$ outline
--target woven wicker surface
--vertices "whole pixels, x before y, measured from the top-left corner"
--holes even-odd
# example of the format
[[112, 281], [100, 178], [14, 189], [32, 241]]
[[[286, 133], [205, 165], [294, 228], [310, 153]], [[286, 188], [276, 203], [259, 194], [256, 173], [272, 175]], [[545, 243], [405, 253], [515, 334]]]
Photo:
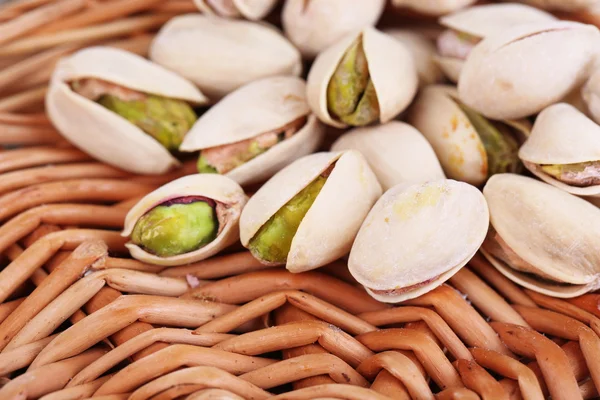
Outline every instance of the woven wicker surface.
[[[350, 275], [343, 259], [313, 272], [293, 274], [282, 268], [266, 268], [238, 245], [214, 258], [186, 266], [165, 269], [128, 258], [120, 232], [127, 211], [140, 197], [169, 181], [194, 171], [193, 163], [164, 176], [135, 176], [98, 162], [65, 143], [44, 115], [43, 100], [52, 67], [59, 57], [91, 44], [104, 43], [145, 55], [154, 32], [173, 15], [197, 11], [191, 0], [122, 0], [17, 0], [0, 9], [0, 146], [0, 218], [0, 377], [0, 399], [196, 399], [484, 399], [558, 399], [595, 398], [600, 387], [600, 294], [590, 294], [566, 301], [552, 298], [521, 288], [508, 280], [478, 255], [448, 282], [425, 295], [396, 306], [380, 303], [368, 296]], [[590, 15], [574, 16], [589, 21]]]

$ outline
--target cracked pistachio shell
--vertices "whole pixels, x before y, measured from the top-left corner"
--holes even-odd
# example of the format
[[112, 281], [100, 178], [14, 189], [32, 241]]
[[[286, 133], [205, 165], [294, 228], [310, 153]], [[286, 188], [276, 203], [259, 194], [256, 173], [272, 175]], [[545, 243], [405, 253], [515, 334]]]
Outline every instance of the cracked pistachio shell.
[[437, 16], [441, 16], [466, 7], [476, 2], [476, 0], [392, 0], [392, 4], [394, 7], [405, 8], [416, 12], [422, 14]]
[[600, 3], [598, 0], [519, 0], [532, 6], [540, 8], [549, 10], [564, 11], [580, 11], [592, 8], [599, 5]]
[[190, 82], [172, 72], [137, 55], [119, 49], [99, 46], [83, 49], [59, 61], [52, 75], [45, 102], [49, 118], [60, 133], [73, 144], [97, 159], [104, 162], [130, 172], [142, 174], [161, 174], [178, 165], [178, 160], [156, 140], [126, 119], [91, 100], [72, 91], [68, 83], [83, 78], [96, 78], [144, 93], [183, 100], [193, 104], [204, 104], [208, 99]]
[[368, 26], [374, 26], [380, 17], [385, 5], [385, 0], [354, 0], [350, 7], [347, 0], [287, 0], [284, 5], [282, 15], [283, 30], [292, 43], [299, 49], [305, 58], [312, 59], [319, 53], [347, 35]]
[[425, 183], [409, 184], [400, 184], [387, 191], [377, 202], [365, 220], [357, 236], [351, 251], [348, 266], [353, 277], [364, 286], [371, 296], [382, 302], [395, 303], [414, 298], [430, 291], [439, 286], [460, 270], [475, 254], [486, 236], [489, 223], [488, 209], [482, 193], [476, 188], [466, 183], [443, 179]]
[[416, 183], [445, 178], [442, 168], [430, 144], [418, 130], [408, 124], [397, 121], [391, 121], [387, 123], [371, 127], [356, 128], [341, 136], [331, 147], [331, 151], [340, 151], [352, 149], [357, 150], [364, 155], [385, 191], [400, 183]]
[[434, 43], [422, 34], [417, 33], [409, 30], [399, 29], [390, 29], [383, 32], [404, 44], [411, 53], [413, 57], [421, 86], [442, 82], [444, 79], [444, 75], [435, 60], [436, 50]]
[[126, 237], [130, 236], [138, 220], [147, 212], [168, 200], [190, 196], [202, 196], [213, 200], [217, 203], [216, 212], [219, 223], [218, 233], [214, 240], [197, 250], [183, 254], [167, 257], [160, 257], [150, 253], [130, 242], [125, 244], [133, 258], [152, 264], [166, 266], [178, 266], [202, 260], [216, 254], [237, 241], [239, 237], [239, 220], [242, 209], [246, 203], [247, 197], [242, 189], [236, 182], [222, 175], [210, 174], [196, 174], [183, 177], [166, 184], [145, 196], [129, 211], [125, 219], [122, 236]]
[[528, 177], [511, 174], [499, 174], [490, 178], [483, 190], [490, 212], [491, 224], [497, 233], [511, 250], [535, 270], [549, 277], [551, 281], [538, 279], [534, 273], [526, 274], [512, 268], [508, 265], [492, 256], [486, 251], [482, 251], [488, 260], [504, 275], [513, 281], [529, 289], [551, 296], [565, 298], [574, 297], [599, 287], [598, 278], [600, 271], [600, 210], [587, 201], [565, 192], [555, 187]]
[[600, 185], [581, 187], [572, 186], [564, 183], [545, 173], [537, 164], [571, 164], [595, 161], [600, 161], [600, 127], [572, 106], [564, 103], [560, 103], [551, 106], [542, 111], [537, 117], [530, 136], [520, 149], [519, 156], [529, 170], [544, 181], [572, 194], [586, 196], [600, 196]]
[[262, 226], [284, 205], [334, 163], [335, 165], [312, 205], [302, 220], [293, 238], [285, 267], [292, 272], [301, 272], [314, 269], [327, 264], [347, 254], [364, 218], [382, 192], [381, 187], [364, 157], [357, 151], [351, 150], [344, 152], [324, 152], [312, 154], [299, 159], [282, 170], [265, 183], [252, 197], [244, 209], [240, 221], [240, 237], [242, 244], [246, 247]]
[[357, 33], [345, 37], [318, 55], [312, 66], [307, 79], [307, 97], [309, 106], [321, 121], [334, 127], [343, 128], [347, 125], [336, 119], [329, 113], [327, 101], [327, 92], [329, 83], [337, 67], [345, 53], [358, 36], [362, 34], [362, 44], [368, 65], [369, 72], [377, 97], [380, 113], [379, 119], [382, 124], [393, 119], [409, 105], [416, 93], [418, 85], [418, 78], [414, 61], [410, 51], [400, 42], [372, 27], [368, 27]]
[[[553, 15], [544, 11], [522, 4], [510, 3], [506, 4], [489, 4], [469, 7], [444, 16], [439, 19], [440, 24], [447, 28], [481, 38], [500, 32], [512, 26], [529, 23], [551, 21], [558, 20]], [[460, 59], [456, 58], [439, 55], [436, 59], [446, 76], [453, 82], [458, 82], [464, 61]]]
[[190, 14], [176, 17], [167, 22], [161, 29], [151, 44], [149, 54], [153, 61], [180, 74], [195, 83], [211, 100], [215, 101], [245, 84], [264, 77], [280, 75], [299, 75], [302, 70], [300, 52], [276, 29], [268, 24]]
[[267, 78], [247, 84], [228, 95], [202, 115], [190, 131], [180, 147], [180, 151], [196, 151], [212, 147], [239, 142], [282, 127], [303, 116], [308, 117], [307, 122], [297, 133], [263, 153], [225, 174], [242, 185], [261, 182], [269, 178], [278, 171], [295, 160], [313, 152], [317, 149], [324, 137], [324, 126], [312, 115], [306, 101], [306, 84], [301, 78], [287, 76]]
[[[457, 93], [455, 87], [443, 85], [431, 85], [422, 90], [409, 111], [408, 121], [424, 135], [432, 146], [447, 176], [452, 179], [460, 180], [477, 186], [483, 184], [487, 178], [489, 173], [487, 152], [477, 131], [457, 102]], [[526, 120], [512, 121], [501, 121], [527, 136], [529, 131], [529, 124]]]
[[563, 21], [518, 25], [487, 37], [474, 48], [465, 63], [459, 79], [458, 88], [461, 101], [489, 118], [498, 119], [514, 119], [533, 115], [550, 105], [559, 101], [587, 78], [600, 42], [598, 30], [595, 26]]
[[239, 18], [241, 17], [250, 20], [259, 20], [263, 18], [274, 8], [277, 3], [277, 0], [194, 0], [195, 5], [201, 12], [205, 14], [231, 18]]

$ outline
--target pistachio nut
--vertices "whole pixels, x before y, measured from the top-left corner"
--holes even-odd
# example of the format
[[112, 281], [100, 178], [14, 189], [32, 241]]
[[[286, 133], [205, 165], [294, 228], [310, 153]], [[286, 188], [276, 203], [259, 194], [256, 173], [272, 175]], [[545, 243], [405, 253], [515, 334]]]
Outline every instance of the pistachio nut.
[[440, 24], [447, 28], [437, 39], [437, 61], [448, 78], [453, 82], [457, 82], [464, 62], [474, 47], [485, 37], [502, 31], [512, 26], [529, 23], [552, 21], [558, 20], [553, 15], [533, 7], [521, 4], [510, 3], [506, 4], [488, 4], [466, 8], [444, 16], [439, 19]]
[[425, 0], [427, 1], [419, 0], [392, 0], [391, 2], [394, 7], [404, 8], [422, 14], [436, 16], [444, 15], [469, 6], [476, 2], [476, 0]]
[[384, 123], [394, 118], [410, 104], [417, 90], [418, 79], [412, 55], [400, 42], [374, 28], [368, 27], [357, 33], [345, 37], [318, 55], [309, 72], [307, 86], [307, 96], [309, 105], [320, 120], [329, 125], [340, 128], [350, 125], [361, 126], [376, 122]]
[[540, 179], [572, 194], [587, 196], [600, 196], [600, 127], [587, 117], [572, 106], [564, 103], [558, 103], [543, 110], [537, 117], [530, 136], [520, 149], [519, 156], [527, 168]]
[[561, 0], [520, 0], [520, 1], [528, 4], [535, 7], [550, 10], [572, 12], [579, 11], [583, 11], [587, 9], [591, 9], [600, 5], [600, 2], [597, 0], [567, 0], [569, 1]]
[[311, 113], [306, 101], [306, 84], [302, 79], [291, 76], [265, 78], [248, 84], [228, 95], [202, 115], [187, 136], [180, 149], [187, 152], [200, 150], [198, 165], [199, 172], [204, 173], [210, 172], [224, 174], [242, 185], [261, 182], [269, 178], [275, 173], [298, 158], [313, 152], [319, 147], [324, 135], [324, 128]]
[[168, 21], [161, 29], [152, 42], [149, 52], [150, 58], [155, 62], [182, 75], [196, 84], [212, 101], [216, 101], [229, 93], [245, 84], [264, 77], [282, 75], [300, 75], [302, 68], [300, 53], [275, 27], [262, 23], [190, 14], [176, 17]]
[[261, 262], [272, 265], [284, 265], [292, 272], [301, 272], [314, 269], [329, 263], [347, 254], [362, 222], [371, 207], [382, 193], [381, 187], [364, 157], [356, 150], [341, 152], [324, 152], [312, 154], [299, 159], [276, 174], [253, 195], [244, 209], [240, 221], [240, 238], [242, 243]]
[[419, 80], [421, 87], [429, 84], [439, 83], [444, 81], [444, 74], [438, 65], [435, 60], [436, 51], [435, 44], [424, 35], [411, 30], [401, 29], [392, 29], [384, 30], [384, 33], [403, 43], [411, 53], [413, 57]]
[[584, 102], [586, 106], [585, 108], [589, 113], [596, 123], [600, 123], [600, 68], [596, 68], [586, 83], [582, 87], [580, 92]]
[[364, 286], [371, 296], [382, 302], [396, 303], [417, 297], [439, 286], [460, 270], [475, 254], [486, 237], [489, 223], [489, 215], [485, 199], [478, 189], [465, 183], [447, 179], [443, 179], [422, 183], [402, 183], [387, 191], [377, 202], [366, 218], [356, 238], [349, 257], [348, 268], [355, 279]]
[[418, 130], [405, 123], [397, 121], [390, 122], [372, 127], [355, 128], [346, 133], [334, 142], [331, 148], [332, 151], [340, 151], [352, 149], [357, 150], [365, 157], [382, 186], [384, 191], [400, 183], [416, 183], [445, 178], [442, 168], [430, 144]]
[[526, 177], [513, 174], [499, 174], [489, 179], [483, 190], [490, 211], [491, 225], [490, 230], [482, 247], [482, 252], [501, 273], [513, 281], [532, 290], [551, 296], [565, 298], [577, 296], [600, 287], [597, 280], [600, 273], [600, 210], [591, 203], [545, 183]]
[[452, 179], [460, 180], [477, 186], [483, 184], [488, 177], [496, 173], [520, 171], [521, 166], [518, 156], [519, 145], [524, 141], [529, 131], [529, 124], [526, 120], [514, 121], [494, 121], [486, 118], [461, 102], [454, 87], [442, 85], [431, 85], [422, 90], [409, 112], [408, 121], [424, 135], [433, 147], [447, 176]]
[[46, 98], [46, 108], [50, 119], [59, 132], [73, 144], [97, 159], [130, 172], [145, 174], [161, 174], [180, 163], [169, 151], [177, 149], [196, 119], [192, 106], [202, 104], [207, 101], [203, 94], [191, 83], [172, 72], [137, 55], [115, 48], [98, 46], [84, 49], [60, 60], [52, 74], [50, 85]]
[[248, 200], [240, 186], [229, 178], [219, 175], [208, 175], [195, 174], [186, 176], [173, 181], [159, 188], [142, 198], [128, 213], [125, 220], [122, 236], [131, 238], [126, 246], [134, 258], [148, 263], [165, 266], [177, 266], [202, 260], [215, 254], [237, 241], [239, 237], [238, 223], [242, 209]]
[[347, 0], [287, 0], [284, 4], [282, 15], [282, 23], [284, 32], [290, 40], [300, 51], [305, 58], [312, 59], [319, 53], [344, 37], [367, 26], [374, 26], [381, 15], [385, 5], [385, 0], [354, 0], [350, 7]]
[[467, 105], [489, 118], [498, 119], [516, 119], [536, 114], [544, 108], [561, 100], [588, 77], [598, 49], [600, 33], [595, 26], [563, 21], [548, 22], [517, 25], [486, 37], [470, 54], [463, 67], [458, 84], [460, 99]]
[[204, 14], [213, 15], [228, 18], [244, 18], [250, 20], [259, 20], [265, 17], [276, 5], [278, 0], [194, 0], [196, 7]]

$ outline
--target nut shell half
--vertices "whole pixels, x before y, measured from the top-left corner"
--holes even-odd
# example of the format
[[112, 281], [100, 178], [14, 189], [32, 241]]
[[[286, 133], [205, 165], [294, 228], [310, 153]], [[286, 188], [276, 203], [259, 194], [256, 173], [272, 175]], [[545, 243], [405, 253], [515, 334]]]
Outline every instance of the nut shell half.
[[239, 219], [243, 208], [247, 201], [247, 197], [241, 187], [231, 179], [221, 175], [211, 174], [196, 174], [183, 177], [166, 184], [145, 196], [130, 210], [126, 216], [122, 236], [126, 237], [130, 236], [138, 220], [147, 212], [156, 206], [168, 200], [189, 196], [201, 196], [214, 200], [217, 204], [217, 213], [219, 222], [225, 222], [219, 229], [217, 237], [211, 242], [197, 250], [171, 257], [160, 257], [150, 253], [133, 243], [126, 244], [133, 258], [149, 263], [164, 266], [178, 266], [202, 260], [216, 254], [237, 241], [239, 237]]
[[[240, 16], [249, 20], [259, 20], [266, 16], [277, 4], [277, 0], [194, 0], [195, 4], [202, 13], [212, 15], [217, 15], [223, 17], [240, 17]], [[229, 3], [227, 8], [229, 12], [221, 13], [210, 4], [213, 3], [221, 3]]]

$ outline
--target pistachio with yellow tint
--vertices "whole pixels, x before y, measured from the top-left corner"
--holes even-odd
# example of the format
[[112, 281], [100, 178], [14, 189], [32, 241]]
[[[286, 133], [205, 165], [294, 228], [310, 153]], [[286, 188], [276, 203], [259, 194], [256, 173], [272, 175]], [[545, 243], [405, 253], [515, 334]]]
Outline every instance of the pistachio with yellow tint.
[[399, 0], [392, 0], [392, 5], [399, 8], [406, 9], [422, 14], [436, 16], [444, 15], [466, 7], [474, 3], [477, 0]]
[[340, 128], [350, 125], [360, 126], [378, 122], [384, 123], [394, 118], [408, 106], [416, 93], [418, 82], [416, 70], [412, 56], [405, 46], [392, 38], [368, 26], [358, 33], [347, 36], [322, 52], [316, 59], [308, 75], [307, 94], [309, 106], [321, 121], [329, 125]]
[[422, 134], [415, 128], [405, 123], [397, 121], [392, 121], [385, 124], [370, 127], [356, 128], [342, 135], [331, 147], [331, 151], [340, 151], [352, 149], [357, 150], [364, 155], [385, 191], [400, 183], [417, 183], [446, 178], [432, 147]]
[[493, 121], [486, 118], [461, 102], [454, 88], [450, 86], [432, 85], [423, 89], [409, 112], [408, 121], [420, 131], [432, 145], [448, 178], [464, 181], [477, 186], [483, 184], [489, 176], [497, 173], [510, 172], [519, 172], [522, 166], [518, 157], [518, 149], [529, 133], [530, 127], [528, 121]]
[[275, 6], [277, 4], [277, 0], [194, 0], [195, 4], [202, 13], [227, 18], [245, 18], [251, 20], [259, 20], [266, 16]]
[[61, 60], [54, 70], [46, 99], [46, 106], [50, 120], [62, 135], [76, 146], [101, 161], [134, 173], [151, 174], [164, 173], [180, 163], [169, 151], [177, 149], [197, 118], [192, 107], [206, 102], [206, 98], [189, 82], [173, 73], [134, 54], [111, 47], [91, 47], [77, 52]]
[[300, 51], [305, 58], [312, 59], [319, 53], [345, 36], [363, 28], [367, 26], [374, 26], [378, 20], [385, 6], [385, 0], [354, 0], [350, 7], [347, 0], [286, 0], [282, 12], [282, 23], [285, 34]]
[[377, 202], [366, 218], [357, 236], [351, 251], [348, 264], [349, 270], [355, 279], [364, 286], [371, 296], [382, 302], [396, 303], [417, 297], [441, 285], [461, 269], [475, 254], [486, 237], [489, 223], [488, 209], [484, 197], [478, 189], [466, 183], [445, 179], [422, 183], [406, 183], [395, 186], [386, 192]]
[[122, 235], [131, 239], [126, 245], [134, 258], [148, 263], [165, 266], [176, 266], [202, 260], [215, 254], [237, 241], [239, 237], [238, 223], [242, 209], [248, 200], [240, 186], [229, 178], [219, 175], [208, 174], [204, 175], [196, 174], [177, 179], [153, 191], [140, 200], [127, 214]]
[[530, 178], [512, 174], [499, 174], [489, 179], [483, 190], [484, 195], [488, 203], [492, 227], [482, 247], [482, 252], [491, 263], [504, 275], [513, 281], [529, 289], [554, 297], [569, 298], [600, 288], [600, 209], [589, 202], [550, 185]]
[[151, 60], [179, 74], [193, 82], [214, 102], [240, 87], [256, 80], [271, 76], [300, 75], [302, 68], [300, 53], [276, 28], [265, 23], [256, 23], [248, 21], [213, 17], [191, 14], [176, 17], [168, 21], [157, 34], [150, 47], [149, 54]]
[[253, 195], [244, 209], [240, 221], [240, 238], [243, 245], [251, 250], [252, 254], [263, 263], [273, 265], [284, 265], [292, 272], [300, 272], [314, 269], [327, 264], [347, 254], [362, 222], [369, 210], [381, 193], [381, 187], [363, 156], [356, 150], [341, 152], [327, 152], [317, 153], [300, 158], [276, 174]]
[[200, 151], [197, 170], [201, 173], [217, 173], [226, 175], [242, 185], [262, 182], [295, 160], [313, 152], [319, 147], [324, 135], [324, 128], [310, 112], [306, 99], [306, 85], [302, 79], [291, 76], [281, 76], [262, 79], [243, 86], [227, 96], [209, 110], [200, 118], [181, 145], [180, 150], [185, 152]]
[[457, 82], [464, 62], [475, 46], [484, 38], [513, 26], [528, 23], [554, 21], [558, 19], [551, 14], [527, 5], [510, 3], [511, 4], [488, 4], [465, 8], [444, 16], [439, 19], [440, 24], [447, 28], [437, 39], [438, 56], [437, 60], [447, 77], [453, 82]]
[[564, 103], [558, 103], [547, 108], [538, 115], [530, 136], [519, 151], [519, 156], [527, 168], [542, 180], [570, 193], [585, 196], [600, 196], [600, 127], [574, 107]]

